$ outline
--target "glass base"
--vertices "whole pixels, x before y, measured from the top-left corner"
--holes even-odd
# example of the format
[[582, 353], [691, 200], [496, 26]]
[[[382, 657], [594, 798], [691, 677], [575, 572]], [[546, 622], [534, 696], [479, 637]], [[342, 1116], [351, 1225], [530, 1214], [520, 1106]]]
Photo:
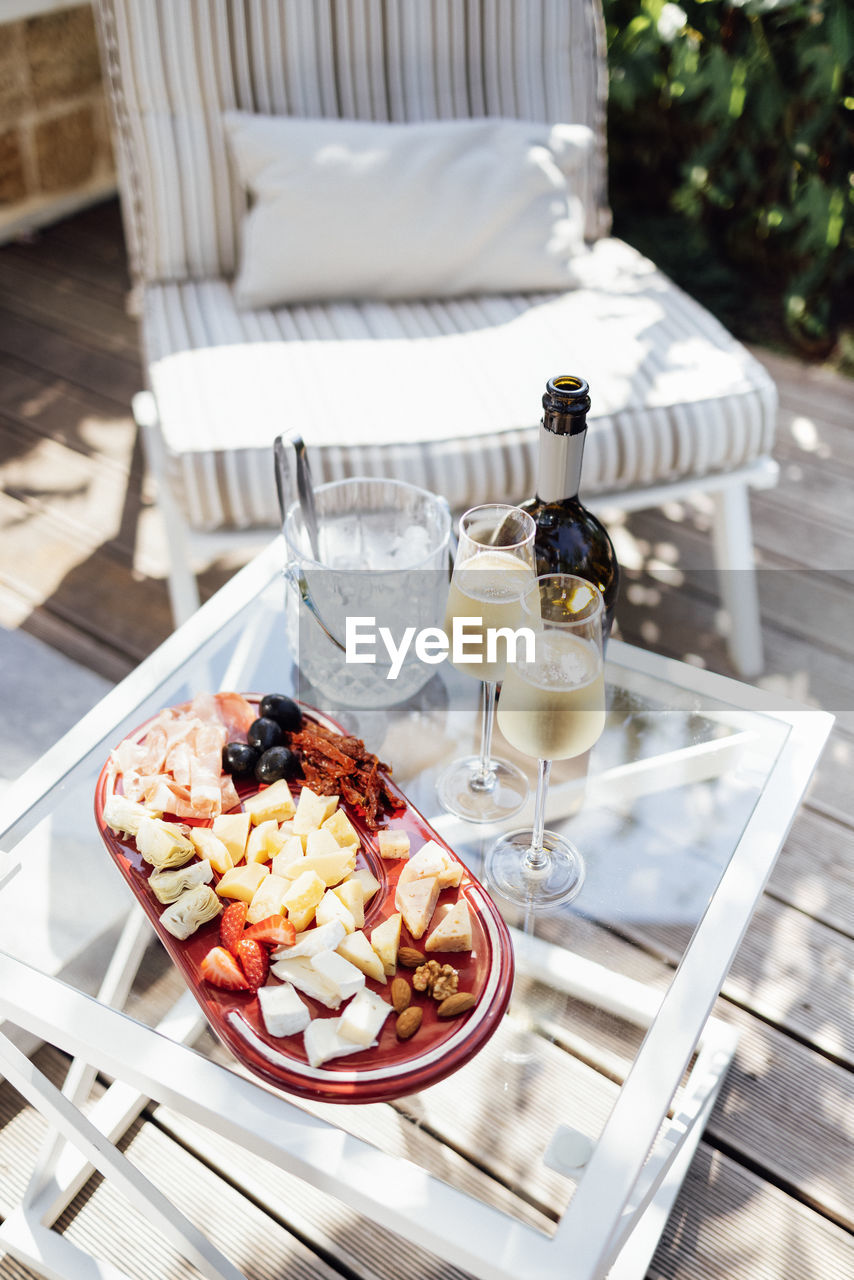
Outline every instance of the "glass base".
[[548, 830], [544, 832], [543, 843], [546, 861], [542, 869], [537, 871], [529, 869], [525, 866], [533, 834], [529, 828], [508, 833], [498, 840], [486, 856], [484, 869], [487, 887], [527, 910], [545, 909], [571, 901], [580, 892], [585, 876], [585, 866], [582, 856], [572, 843], [556, 833]]
[[454, 761], [439, 777], [436, 784], [439, 801], [445, 811], [468, 822], [483, 823], [501, 821], [517, 813], [526, 800], [529, 789], [528, 779], [522, 771], [508, 762], [493, 758], [490, 761], [490, 773], [480, 782], [480, 756], [472, 756]]

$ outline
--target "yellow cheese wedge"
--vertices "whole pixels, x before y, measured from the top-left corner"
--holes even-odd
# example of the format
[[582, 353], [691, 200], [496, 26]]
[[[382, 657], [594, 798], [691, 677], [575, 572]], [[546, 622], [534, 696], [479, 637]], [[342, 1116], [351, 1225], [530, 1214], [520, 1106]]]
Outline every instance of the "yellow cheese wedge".
[[233, 865], [237, 865], [243, 860], [251, 822], [250, 815], [245, 812], [218, 815], [214, 820], [211, 829], [226, 847], [231, 857]]
[[305, 921], [307, 914], [309, 923], [317, 907], [326, 892], [326, 885], [314, 870], [307, 870], [292, 881], [288, 881], [288, 887], [283, 900], [289, 918], [298, 930], [308, 927]]
[[383, 963], [362, 931], [357, 930], [346, 935], [336, 949], [338, 954], [342, 956], [358, 968], [367, 976], [381, 983], [386, 984], [386, 976]]
[[293, 815], [294, 825], [294, 832], [298, 834], [306, 834], [320, 827], [327, 818], [331, 817], [338, 805], [338, 796], [320, 796], [304, 785], [299, 795], [296, 811]]
[[253, 826], [269, 819], [280, 821], [294, 818], [296, 807], [287, 784], [283, 778], [278, 781], [260, 791], [254, 796], [244, 801], [244, 811], [248, 812]]
[[234, 862], [231, 852], [224, 842], [211, 828], [193, 827], [190, 830], [190, 839], [201, 857], [209, 861], [213, 870], [219, 874], [223, 874], [233, 866]]
[[246, 849], [246, 862], [266, 862], [279, 853], [286, 839], [280, 832], [278, 822], [273, 817], [257, 824], [250, 832]]
[[395, 899], [395, 905], [402, 915], [407, 928], [414, 939], [420, 939], [428, 928], [441, 888], [437, 876], [420, 878], [406, 884], [398, 884]]
[[328, 887], [336, 885], [355, 869], [356, 849], [350, 849], [338, 849], [333, 853], [327, 853], [312, 855], [307, 854], [301, 859], [297, 860], [289, 866], [283, 866], [280, 872], [277, 858], [277, 872], [291, 878], [309, 869], [315, 871]]
[[365, 867], [352, 872], [348, 878], [358, 880], [363, 889], [363, 895], [365, 904], [370, 900], [380, 888], [380, 883], [369, 869]]
[[317, 908], [315, 914], [315, 920], [318, 925], [323, 925], [337, 919], [343, 924], [348, 934], [355, 931], [356, 925], [352, 914], [346, 906], [331, 889], [328, 889]]
[[336, 853], [340, 852], [340, 847], [335, 838], [334, 834], [328, 830], [316, 829], [307, 834], [305, 849], [306, 856], [310, 857], [321, 854]]
[[451, 952], [470, 951], [472, 947], [472, 929], [470, 913], [466, 901], [460, 897], [457, 902], [442, 918], [426, 939], [424, 945], [426, 951], [447, 951]]
[[[303, 869], [300, 865], [305, 857], [304, 847], [300, 836], [286, 836], [279, 852], [273, 857], [272, 872], [293, 879]], [[287, 872], [290, 867], [293, 873]], [[279, 832], [282, 834], [282, 827]]]
[[301, 842], [303, 853], [305, 850], [307, 836], [305, 833], [301, 834], [294, 830], [294, 823], [293, 819], [284, 820], [280, 825], [280, 829], [286, 837], [298, 837]]
[[400, 913], [396, 913], [374, 928], [370, 937], [371, 946], [382, 962], [385, 974], [392, 975], [396, 972], [398, 952], [400, 941], [402, 918]]
[[364, 924], [364, 893], [361, 885], [357, 880], [347, 879], [332, 890], [340, 900], [348, 909], [352, 915], [357, 930], [362, 928]]
[[249, 904], [263, 881], [270, 873], [266, 865], [259, 863], [249, 863], [227, 870], [216, 886], [216, 892], [221, 897], [241, 900]]
[[329, 831], [333, 836], [340, 847], [358, 847], [360, 843], [358, 834], [344, 811], [339, 808], [321, 824], [321, 830]]
[[250, 902], [246, 918], [247, 924], [252, 924], [283, 912], [285, 895], [291, 887], [291, 882], [273, 874], [269, 874], [263, 880]]
[[432, 840], [419, 850], [405, 865], [400, 873], [395, 898], [395, 906], [402, 914], [404, 923], [414, 939], [419, 939], [427, 929], [441, 890], [440, 874], [446, 869], [446, 852]]

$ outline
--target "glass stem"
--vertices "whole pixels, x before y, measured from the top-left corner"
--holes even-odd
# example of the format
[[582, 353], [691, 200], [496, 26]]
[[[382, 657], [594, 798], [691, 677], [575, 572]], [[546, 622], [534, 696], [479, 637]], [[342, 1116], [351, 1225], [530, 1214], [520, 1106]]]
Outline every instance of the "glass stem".
[[538, 759], [538, 777], [531, 845], [526, 854], [524, 864], [526, 870], [534, 872], [543, 870], [547, 864], [548, 858], [543, 848], [545, 820], [545, 810], [551, 766], [551, 760]]
[[495, 778], [491, 762], [491, 748], [497, 686], [495, 682], [483, 682], [482, 728], [481, 733], [480, 757], [477, 772], [472, 780], [473, 788], [480, 791], [491, 790], [495, 784]]

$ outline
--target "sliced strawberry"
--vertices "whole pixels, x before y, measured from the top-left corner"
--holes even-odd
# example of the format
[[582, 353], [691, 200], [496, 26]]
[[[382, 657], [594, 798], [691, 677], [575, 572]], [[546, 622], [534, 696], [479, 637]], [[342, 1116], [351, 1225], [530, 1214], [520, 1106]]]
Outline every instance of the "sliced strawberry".
[[249, 984], [233, 956], [224, 947], [216, 946], [203, 959], [200, 966], [201, 976], [213, 985], [226, 990], [249, 990]]
[[295, 926], [282, 915], [273, 915], [248, 927], [245, 931], [244, 937], [270, 947], [294, 945], [296, 933]]
[[258, 942], [251, 939], [243, 938], [238, 944], [238, 957], [251, 990], [256, 990], [265, 984], [269, 971], [269, 957], [267, 952]]
[[223, 947], [227, 949], [232, 955], [236, 956], [238, 944], [243, 934], [247, 911], [247, 905], [241, 901], [235, 901], [224, 910], [220, 925], [220, 939]]

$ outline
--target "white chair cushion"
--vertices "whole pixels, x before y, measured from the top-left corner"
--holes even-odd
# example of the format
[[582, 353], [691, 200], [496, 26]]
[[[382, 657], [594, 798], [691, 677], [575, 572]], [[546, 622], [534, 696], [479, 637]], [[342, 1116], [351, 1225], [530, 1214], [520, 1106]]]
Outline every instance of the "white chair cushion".
[[299, 427], [309, 447], [318, 481], [348, 474], [392, 475], [443, 493], [455, 509], [495, 499], [519, 500], [533, 493], [536, 431], [544, 382], [557, 373], [581, 373], [591, 385], [592, 408], [583, 473], [583, 493], [623, 490], [730, 469], [769, 452], [773, 435], [777, 393], [767, 373], [721, 325], [633, 249], [614, 239], [602, 239], [578, 262], [579, 288], [558, 294], [512, 295], [413, 303], [316, 304], [271, 310], [239, 311], [229, 281], [217, 280], [151, 285], [144, 294], [143, 336], [175, 487], [195, 528], [272, 526], [278, 523], [270, 445], [281, 431]]
[[432, 121], [408, 124], [345, 120], [306, 120], [229, 111], [224, 120], [234, 165], [251, 204], [242, 221], [240, 267], [235, 284], [235, 300], [244, 308], [336, 299], [422, 299], [506, 292], [565, 289], [574, 283], [572, 257], [584, 252], [584, 210], [573, 186], [573, 172], [593, 143], [592, 131], [586, 127], [499, 119]]

